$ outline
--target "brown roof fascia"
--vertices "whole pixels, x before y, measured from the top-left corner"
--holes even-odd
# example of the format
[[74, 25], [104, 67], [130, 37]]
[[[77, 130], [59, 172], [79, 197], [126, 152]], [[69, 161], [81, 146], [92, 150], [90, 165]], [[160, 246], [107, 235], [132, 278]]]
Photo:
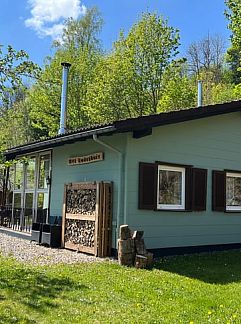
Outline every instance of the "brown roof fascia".
[[223, 104], [219, 104], [188, 109], [184, 110], [167, 112], [154, 115], [145, 116], [123, 120], [115, 122], [114, 124], [116, 128], [117, 132], [123, 132], [136, 130], [140, 129], [172, 124], [198, 119], [219, 115], [235, 112], [241, 111], [241, 101], [235, 101]]
[[16, 155], [23, 154], [54, 147], [87, 139], [92, 137], [93, 134], [106, 135], [110, 135], [114, 133], [130, 132], [138, 130], [148, 129], [159, 126], [178, 123], [198, 119], [224, 114], [241, 111], [241, 100], [227, 103], [206, 106], [195, 108], [191, 108], [184, 110], [174, 111], [152, 115], [144, 116], [117, 121], [113, 123], [101, 125], [94, 127], [86, 128], [78, 130], [59, 136], [51, 137], [47, 139], [29, 143], [8, 149], [4, 154], [7, 159], [14, 158]]

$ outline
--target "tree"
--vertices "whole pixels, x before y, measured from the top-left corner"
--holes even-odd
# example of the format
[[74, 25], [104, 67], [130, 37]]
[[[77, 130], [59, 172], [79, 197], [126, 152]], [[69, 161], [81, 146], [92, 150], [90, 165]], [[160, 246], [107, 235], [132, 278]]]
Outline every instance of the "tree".
[[[208, 35], [200, 41], [193, 42], [189, 47], [187, 53], [187, 61], [189, 69], [190, 77], [195, 79], [195, 83], [197, 83], [197, 80], [202, 80], [203, 84], [203, 105], [214, 104], [220, 102], [224, 102], [236, 97], [232, 92], [234, 88], [231, 81], [232, 77], [230, 77], [230, 71], [225, 61], [225, 43], [222, 37], [218, 35], [212, 36]], [[219, 95], [217, 91], [223, 91], [223, 93]]]
[[131, 103], [132, 86], [131, 88], [132, 80], [128, 64], [122, 59], [122, 55], [117, 50], [116, 52], [102, 57], [94, 70], [94, 75], [93, 82], [89, 84], [87, 95], [87, 109], [89, 116], [90, 123], [94, 124], [99, 123], [104, 123], [135, 116], [135, 112]]
[[32, 132], [35, 138], [41, 138], [56, 134], [59, 126], [61, 87], [62, 69], [61, 62], [67, 62], [71, 63], [69, 78], [67, 124], [68, 129], [72, 129], [80, 127], [89, 123], [89, 115], [86, 108], [86, 98], [89, 85], [92, 81], [95, 67], [101, 56], [101, 51], [98, 38], [98, 33], [100, 32], [102, 24], [102, 19], [97, 9], [92, 8], [79, 20], [68, 19], [66, 22], [61, 41], [54, 43], [56, 51], [53, 57], [48, 58], [40, 78], [30, 91], [27, 100], [30, 107], [30, 113]]
[[0, 48], [0, 120], [0, 145], [1, 149], [11, 146], [21, 144], [29, 140], [29, 137], [24, 136], [28, 130], [28, 126], [26, 122], [26, 115], [23, 110], [24, 104], [24, 100], [26, 93], [26, 87], [24, 84], [28, 77], [37, 77], [40, 72], [40, 68], [30, 60], [28, 55], [24, 50], [16, 51], [10, 44], [5, 51], [2, 45]]
[[188, 108], [196, 106], [197, 99], [197, 90], [195, 78], [188, 77], [186, 63], [182, 63], [177, 66], [172, 66], [167, 70], [163, 79], [162, 93], [158, 105], [158, 112], [177, 110]]
[[231, 38], [231, 46], [228, 50], [227, 61], [229, 63], [231, 71], [232, 78], [232, 82], [236, 84], [240, 83], [241, 79], [241, 72], [240, 68], [241, 62], [240, 63], [241, 53], [241, 28], [240, 30], [241, 22], [241, 4], [240, 0], [226, 0], [225, 2], [227, 6], [227, 9], [225, 13], [228, 20], [229, 20], [229, 24], [228, 26], [232, 33]]
[[130, 66], [130, 72], [132, 75], [132, 82], [129, 86], [133, 89], [132, 96], [134, 107], [138, 115], [141, 115], [151, 113], [156, 113], [161, 91], [161, 85], [163, 76], [166, 69], [173, 61], [175, 56], [178, 54], [179, 38], [178, 30], [172, 27], [168, 26], [168, 22], [156, 14], [144, 13], [139, 22], [132, 27], [126, 39], [121, 39], [116, 43], [116, 47], [123, 47], [124, 59]]
[[210, 95], [210, 103], [222, 103], [230, 101], [237, 100], [241, 98], [241, 87], [238, 85], [236, 85], [228, 83], [220, 83], [216, 85], [215, 85], [211, 88]]
[[162, 82], [165, 71], [173, 61], [178, 52], [177, 49], [179, 45], [179, 36], [178, 31], [174, 28], [169, 26], [166, 20], [156, 14], [144, 13], [139, 21], [133, 25], [126, 37], [123, 31], [120, 34], [119, 39], [115, 42], [111, 53], [103, 58], [97, 66], [94, 79], [92, 84], [88, 90], [88, 107], [95, 119], [107, 122], [113, 120], [156, 113], [161, 94]]
[[87, 9], [85, 16], [78, 20], [75, 20], [72, 18], [67, 19], [64, 27], [62, 37], [60, 41], [54, 41], [53, 46], [58, 49], [70, 51], [74, 52], [80, 50], [86, 50], [95, 52], [100, 50], [100, 41], [98, 35], [102, 28], [103, 24], [103, 19], [99, 11], [96, 7], [92, 7], [94, 8]]
[[215, 83], [219, 83], [222, 79], [222, 75], [224, 63], [225, 43], [222, 37], [218, 35], [212, 36], [208, 35], [200, 41], [193, 42], [189, 47], [187, 53], [187, 59], [191, 75], [193, 75], [197, 78], [199, 78], [201, 73], [212, 72], [213, 80]]
[[28, 55], [24, 50], [16, 51], [10, 44], [4, 52], [3, 46], [0, 46], [0, 103], [7, 102], [9, 98], [18, 88], [23, 87], [23, 77], [29, 77], [36, 76], [39, 71], [39, 67], [30, 60]]
[[11, 147], [20, 145], [25, 143], [31, 141], [32, 137], [30, 133], [30, 120], [29, 115], [28, 108], [24, 100], [20, 100], [15, 102], [12, 107], [5, 111], [2, 115], [0, 119], [0, 142], [2, 149], [5, 149]]

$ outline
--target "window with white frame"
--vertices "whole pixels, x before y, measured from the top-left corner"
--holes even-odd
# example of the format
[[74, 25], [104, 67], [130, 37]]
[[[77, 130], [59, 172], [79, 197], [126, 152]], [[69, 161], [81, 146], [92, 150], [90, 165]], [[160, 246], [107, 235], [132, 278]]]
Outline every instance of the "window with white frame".
[[161, 165], [158, 165], [158, 171], [157, 194], [157, 209], [184, 210], [185, 208], [185, 168], [181, 167]]
[[15, 165], [15, 171], [13, 195], [13, 213], [19, 213], [22, 226], [33, 221], [46, 222], [48, 219], [49, 197], [51, 169], [51, 155], [49, 151], [36, 153], [35, 155], [25, 157], [25, 160], [18, 160]]
[[227, 172], [226, 175], [226, 210], [235, 211], [240, 210], [241, 212], [241, 173], [237, 173]]

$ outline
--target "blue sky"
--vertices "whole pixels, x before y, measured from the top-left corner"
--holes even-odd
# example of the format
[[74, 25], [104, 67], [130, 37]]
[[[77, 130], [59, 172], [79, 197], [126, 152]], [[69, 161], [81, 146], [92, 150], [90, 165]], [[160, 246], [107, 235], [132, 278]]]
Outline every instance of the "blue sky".
[[118, 36], [120, 29], [127, 31], [143, 12], [147, 10], [152, 11], [156, 11], [160, 14], [169, 19], [169, 24], [179, 29], [181, 37], [181, 53], [184, 55], [189, 44], [195, 40], [199, 40], [209, 33], [212, 34], [221, 34], [226, 39], [228, 47], [229, 32], [227, 28], [227, 21], [224, 16], [225, 5], [223, 0], [118, 0], [24, 0], [1, 0], [0, 19], [0, 44], [5, 45], [11, 44], [15, 49], [22, 49], [29, 53], [31, 59], [42, 66], [45, 57], [52, 54], [51, 44], [61, 30], [63, 19], [70, 15], [76, 18], [82, 15], [86, 9], [95, 5], [99, 8], [103, 16], [105, 22], [101, 37], [105, 49], [110, 49], [112, 43]]

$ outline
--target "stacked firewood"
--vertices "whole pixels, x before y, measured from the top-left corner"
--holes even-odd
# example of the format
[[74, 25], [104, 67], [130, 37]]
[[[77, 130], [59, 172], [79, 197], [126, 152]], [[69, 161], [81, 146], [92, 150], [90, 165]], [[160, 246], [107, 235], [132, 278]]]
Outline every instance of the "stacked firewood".
[[96, 204], [96, 189], [69, 189], [67, 190], [66, 199], [66, 211], [67, 213], [78, 214], [91, 214], [95, 212]]
[[93, 221], [73, 220], [68, 219], [66, 221], [65, 238], [65, 242], [70, 242], [76, 244], [80, 244], [83, 246], [90, 247], [94, 247], [95, 235], [95, 222]]
[[133, 266], [137, 268], [145, 268], [152, 265], [153, 261], [153, 254], [147, 251], [145, 245], [143, 237], [144, 231], [134, 231], [133, 234], [128, 225], [121, 225], [120, 228], [120, 239], [118, 239], [118, 260], [120, 265]]

